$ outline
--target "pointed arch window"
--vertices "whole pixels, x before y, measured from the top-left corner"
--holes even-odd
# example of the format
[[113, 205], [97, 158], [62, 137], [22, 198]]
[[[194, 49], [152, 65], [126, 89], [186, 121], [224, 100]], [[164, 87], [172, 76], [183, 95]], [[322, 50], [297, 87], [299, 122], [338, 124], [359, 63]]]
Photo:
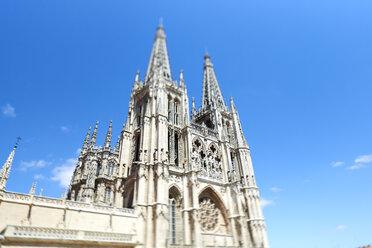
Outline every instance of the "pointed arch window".
[[78, 201], [78, 198], [79, 190], [77, 190], [73, 193], [76, 194], [74, 196], [74, 200], [77, 201]]
[[231, 161], [232, 169], [234, 170], [235, 169], [234, 160], [234, 155], [235, 154], [231, 153]]
[[171, 112], [172, 114], [171, 107], [171, 103], [172, 105], [171, 100], [169, 97], [168, 102], [168, 122], [172, 121], [171, 120]]
[[139, 161], [140, 157], [140, 135], [138, 135], [136, 141], [135, 157], [135, 161]]
[[179, 120], [178, 115], [179, 117], [178, 112], [178, 102], [176, 101], [174, 101], [174, 109], [173, 107], [174, 111], [174, 124], [177, 125], [178, 125]]
[[169, 191], [169, 243], [172, 244], [180, 244], [182, 236], [182, 222], [181, 211], [182, 199], [178, 190], [174, 187], [172, 187]]
[[174, 159], [175, 157], [174, 161], [176, 166], [180, 165], [179, 164], [179, 155], [178, 157], [179, 149], [179, 143], [178, 145], [179, 140], [178, 135], [179, 134], [175, 133], [174, 138]]
[[109, 202], [110, 201], [111, 189], [109, 188], [107, 188], [105, 189], [104, 202]]
[[171, 162], [171, 146], [172, 148], [171, 143], [171, 132], [172, 131], [168, 130], [168, 161]]
[[202, 192], [199, 196], [199, 219], [200, 227], [203, 232], [216, 233], [230, 233], [231, 229], [229, 227], [229, 218], [228, 220], [226, 209], [223, 202], [211, 188], [208, 188]]
[[110, 163], [109, 163], [107, 171], [107, 175], [110, 176], [113, 174], [114, 168], [114, 164]]
[[175, 200], [171, 195], [170, 198], [170, 216], [170, 229], [171, 243], [174, 244], [176, 243], [176, 205]]
[[96, 174], [96, 176], [98, 176], [100, 172], [101, 167], [100, 163], [97, 163]]
[[142, 106], [141, 104], [138, 108], [137, 117], [137, 127], [140, 127], [141, 123], [141, 118], [142, 110]]

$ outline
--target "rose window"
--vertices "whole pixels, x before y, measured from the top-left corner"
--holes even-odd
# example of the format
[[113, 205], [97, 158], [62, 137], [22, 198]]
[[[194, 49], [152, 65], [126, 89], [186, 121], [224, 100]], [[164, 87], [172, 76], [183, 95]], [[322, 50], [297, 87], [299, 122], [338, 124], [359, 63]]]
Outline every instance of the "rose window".
[[207, 232], [213, 231], [217, 228], [218, 224], [219, 216], [219, 210], [215, 204], [211, 199], [207, 198], [203, 198], [200, 202], [200, 221], [201, 229], [204, 231], [209, 231]]

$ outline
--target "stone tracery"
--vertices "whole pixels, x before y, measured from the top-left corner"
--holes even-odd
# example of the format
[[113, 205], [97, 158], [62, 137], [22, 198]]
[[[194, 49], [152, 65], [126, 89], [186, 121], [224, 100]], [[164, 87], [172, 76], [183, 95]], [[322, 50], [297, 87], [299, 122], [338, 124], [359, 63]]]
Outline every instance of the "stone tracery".
[[197, 170], [201, 170], [206, 166], [205, 157], [206, 157], [203, 144], [199, 139], [195, 139], [192, 144], [192, 169]]
[[200, 218], [199, 220], [201, 225], [201, 229], [204, 231], [209, 232], [213, 231], [218, 227], [219, 221], [220, 210], [218, 209], [216, 205], [211, 199], [206, 197], [201, 199], [199, 204], [200, 208]]
[[211, 144], [208, 149], [206, 154], [204, 151], [201, 141], [197, 138], [193, 143], [192, 153], [192, 157], [193, 167], [201, 171], [200, 176], [213, 178], [218, 180], [222, 179], [222, 175], [221, 158], [218, 148], [215, 144]]

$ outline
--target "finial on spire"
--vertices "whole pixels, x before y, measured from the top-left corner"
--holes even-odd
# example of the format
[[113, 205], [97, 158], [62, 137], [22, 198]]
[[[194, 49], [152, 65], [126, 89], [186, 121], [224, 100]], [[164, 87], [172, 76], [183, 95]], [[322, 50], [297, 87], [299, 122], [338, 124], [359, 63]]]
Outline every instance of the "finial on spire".
[[206, 59], [210, 59], [210, 56], [207, 50], [204, 57]]
[[104, 149], [110, 149], [111, 147], [112, 130], [112, 119], [110, 122], [109, 128], [107, 132], [106, 139], [105, 137]]
[[137, 70], [135, 78], [135, 82], [138, 83], [139, 81], [139, 75], [140, 71], [138, 70]]
[[180, 72], [180, 77], [179, 75], [180, 81], [180, 86], [183, 88], [185, 88], [184, 78], [183, 73], [183, 69], [181, 69]]
[[92, 147], [93, 149], [96, 143], [97, 134], [97, 130], [99, 122], [100, 121], [97, 121], [94, 129], [93, 132], [90, 144], [91, 149]]
[[204, 67], [210, 66], [208, 67], [213, 67], [213, 65], [211, 61], [210, 56], [208, 52], [206, 52], [204, 58]]
[[36, 187], [37, 186], [37, 182], [33, 182], [28, 194], [31, 195], [35, 195]]
[[18, 137], [16, 138], [17, 140], [15, 144], [15, 148], [18, 146], [21, 139], [21, 137]]
[[161, 16], [159, 19], [159, 23], [158, 28], [163, 28], [163, 19]]
[[233, 111], [237, 111], [236, 108], [235, 104], [234, 103], [233, 97], [231, 95], [230, 100], [230, 110]]
[[161, 22], [158, 26], [157, 28], [157, 32], [155, 37], [155, 41], [157, 38], [163, 38], [165, 39], [166, 37], [164, 32], [164, 28], [162, 22], [161, 20]]
[[119, 134], [117, 141], [116, 146], [115, 144], [114, 150], [115, 152], [119, 152], [120, 144], [120, 136]]

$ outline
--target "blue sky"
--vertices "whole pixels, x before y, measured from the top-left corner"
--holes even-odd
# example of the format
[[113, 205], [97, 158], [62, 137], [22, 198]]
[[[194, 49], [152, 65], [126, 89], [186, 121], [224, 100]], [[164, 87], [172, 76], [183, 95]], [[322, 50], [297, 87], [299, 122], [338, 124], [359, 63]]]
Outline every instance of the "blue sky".
[[197, 105], [201, 104], [203, 55], [207, 50], [211, 56], [225, 101], [232, 95], [239, 111], [243, 129], [251, 148], [254, 167], [263, 202], [270, 245], [274, 248], [331, 248], [356, 247], [372, 243], [372, 217], [370, 209], [372, 202], [372, 31], [372, 2], [368, 0], [265, 0], [223, 1], [219, 0], [185, 1], [9, 1], [0, 2], [0, 161], [5, 161], [18, 135], [23, 138], [15, 157], [12, 171], [7, 186], [7, 190], [27, 193], [33, 181], [38, 181], [37, 193], [42, 187], [46, 196], [59, 197], [63, 191], [63, 185], [75, 163], [77, 149], [81, 147], [88, 127], [100, 120], [98, 140], [102, 145], [110, 120], [113, 120], [113, 130], [115, 137], [119, 134], [127, 113], [128, 101], [136, 70], [140, 69], [142, 78], [147, 67], [156, 28], [161, 17], [164, 22], [173, 77], [177, 78], [182, 67], [190, 98], [195, 96]]

